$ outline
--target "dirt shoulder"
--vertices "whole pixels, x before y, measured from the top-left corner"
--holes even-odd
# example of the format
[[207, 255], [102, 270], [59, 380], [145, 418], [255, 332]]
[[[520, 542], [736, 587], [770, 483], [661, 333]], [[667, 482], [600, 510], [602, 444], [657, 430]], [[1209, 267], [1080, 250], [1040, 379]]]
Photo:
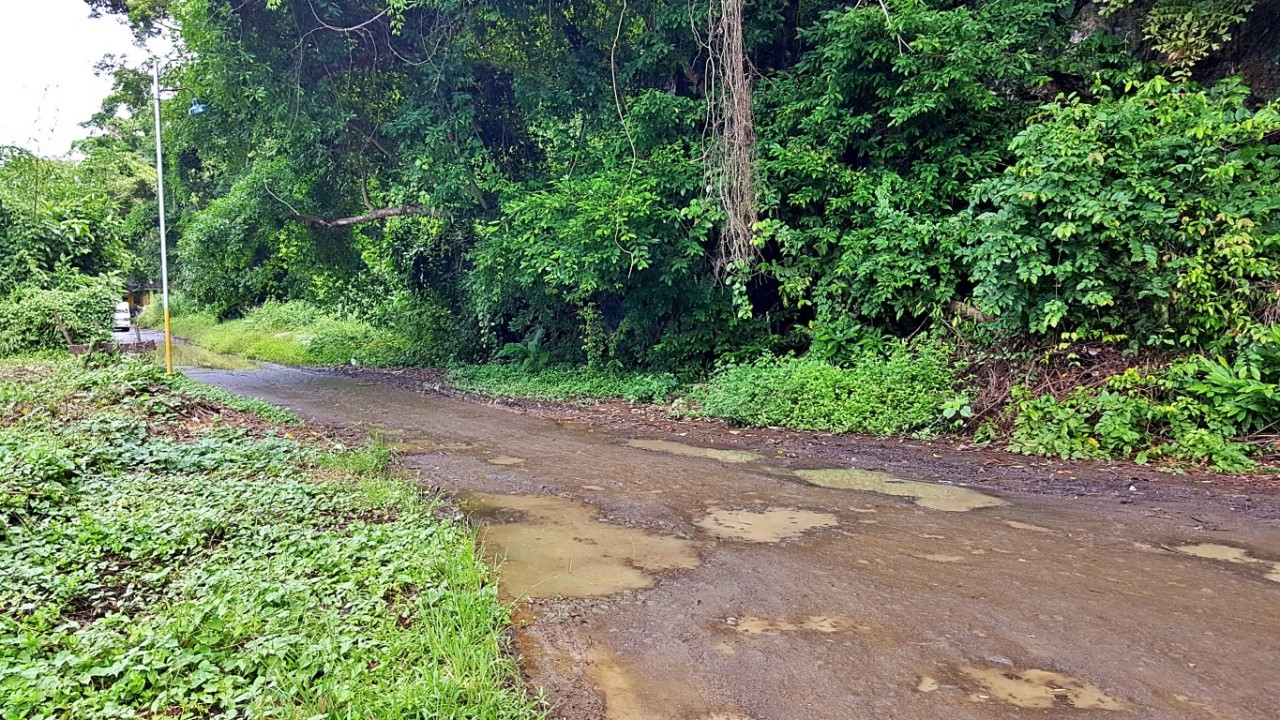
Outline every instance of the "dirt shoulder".
[[622, 400], [568, 403], [533, 400], [497, 399], [459, 390], [446, 384], [444, 371], [429, 369], [387, 369], [340, 367], [321, 370], [326, 373], [415, 391], [445, 395], [565, 423], [585, 423], [655, 438], [677, 438], [684, 442], [760, 452], [783, 461], [803, 458], [806, 467], [816, 462], [884, 471], [906, 478], [946, 482], [961, 480], [999, 490], [1063, 497], [1091, 497], [1123, 504], [1162, 502], [1209, 504], [1216, 509], [1245, 513], [1258, 518], [1280, 519], [1280, 475], [1272, 473], [1228, 474], [1197, 470], [1181, 472], [1129, 462], [1065, 461], [1010, 453], [998, 445], [973, 445], [960, 438], [946, 437], [925, 441], [906, 438], [850, 435], [766, 428], [738, 428], [715, 419], [686, 419], [674, 417], [662, 406], [633, 404]]

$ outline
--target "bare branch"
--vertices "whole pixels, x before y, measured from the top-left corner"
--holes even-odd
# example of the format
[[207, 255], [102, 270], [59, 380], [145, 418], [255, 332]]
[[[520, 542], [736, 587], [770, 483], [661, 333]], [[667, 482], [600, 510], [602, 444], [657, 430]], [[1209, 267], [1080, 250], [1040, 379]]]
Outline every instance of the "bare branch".
[[[356, 225], [401, 216], [423, 214], [427, 212], [426, 206], [418, 204], [409, 204], [384, 208], [374, 209], [370, 207], [368, 212], [362, 215], [332, 219], [301, 213], [291, 204], [272, 191], [268, 185], [264, 182], [263, 187], [269, 195], [289, 209], [293, 220], [306, 223], [320, 228], [331, 229]], [[367, 193], [364, 198], [368, 207]]]
[[350, 226], [383, 220], [394, 217], [423, 214], [427, 211], [425, 206], [415, 204], [376, 209], [362, 215], [343, 218], [329, 219], [311, 215], [295, 214], [293, 219], [302, 222], [325, 229], [331, 229]]

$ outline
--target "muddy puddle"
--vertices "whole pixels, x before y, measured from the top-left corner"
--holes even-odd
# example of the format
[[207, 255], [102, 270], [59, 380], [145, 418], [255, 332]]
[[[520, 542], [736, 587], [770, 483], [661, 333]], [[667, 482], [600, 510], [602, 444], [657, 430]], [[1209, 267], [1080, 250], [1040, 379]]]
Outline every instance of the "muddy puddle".
[[1109, 695], [1096, 685], [1058, 672], [1035, 669], [989, 668], [969, 666], [961, 668], [961, 672], [982, 688], [969, 696], [975, 702], [994, 700], [1027, 709], [1072, 708], [1082, 710], [1098, 710], [1117, 711], [1126, 709], [1126, 703]]
[[914, 498], [916, 505], [930, 509], [948, 512], [963, 512], [981, 508], [1008, 505], [1006, 501], [965, 487], [945, 485], [900, 479], [881, 472], [857, 469], [836, 470], [795, 470], [796, 475], [810, 484], [828, 488], [867, 491], [888, 495]]
[[501, 455], [486, 459], [489, 464], [500, 466], [515, 466], [524, 464], [527, 459], [511, 456]]
[[621, 663], [610, 649], [602, 645], [595, 645], [587, 654], [589, 664], [586, 674], [604, 698], [605, 704], [604, 720], [674, 720], [678, 719], [699, 720], [754, 720], [749, 716], [735, 710], [706, 710], [707, 700], [701, 690], [680, 677], [668, 677], [660, 684], [643, 680], [632, 673]]
[[1253, 557], [1249, 550], [1234, 546], [1214, 543], [1183, 544], [1169, 548], [1176, 552], [1201, 558], [1234, 564], [1255, 566], [1263, 570], [1265, 578], [1270, 581], [1280, 583], [1280, 562]]
[[807, 531], [819, 528], [836, 526], [838, 522], [833, 514], [786, 508], [771, 508], [761, 511], [737, 509], [710, 508], [707, 515], [695, 523], [701, 528], [722, 539], [764, 543], [773, 543], [800, 535]]
[[1005, 525], [1015, 529], [1030, 531], [1034, 532], [1049, 533], [1054, 532], [1049, 528], [1023, 522], [1011, 520], [1006, 520]]
[[710, 459], [726, 463], [742, 463], [754, 461], [762, 458], [761, 454], [750, 451], [708, 448], [695, 446], [666, 440], [645, 440], [633, 439], [626, 442], [629, 447], [687, 457], [694, 457]]
[[404, 438], [394, 440], [388, 443], [388, 447], [397, 452], [406, 455], [430, 453], [437, 453], [460, 452], [474, 449], [478, 446], [467, 443], [442, 441], [430, 438]]
[[504, 598], [535, 597], [560, 597], [579, 598], [607, 596], [627, 589], [643, 589], [653, 586], [656, 571], [693, 568], [700, 564], [691, 541], [598, 521], [596, 509], [588, 504], [553, 496], [523, 496], [481, 493], [463, 494], [464, 509], [476, 515], [495, 519], [479, 532], [488, 556], [499, 565], [500, 590]]
[[815, 615], [791, 621], [754, 617], [730, 618], [725, 621], [727, 625], [740, 634], [752, 636], [757, 635], [771, 635], [796, 632], [807, 632], [829, 634], [869, 630], [866, 626], [860, 625], [848, 617]]

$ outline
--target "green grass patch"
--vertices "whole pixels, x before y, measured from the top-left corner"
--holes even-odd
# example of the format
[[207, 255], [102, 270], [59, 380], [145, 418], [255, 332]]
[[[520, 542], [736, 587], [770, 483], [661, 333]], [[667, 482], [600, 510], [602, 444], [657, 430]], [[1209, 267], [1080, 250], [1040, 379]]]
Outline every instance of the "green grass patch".
[[620, 398], [635, 402], [666, 402], [681, 386], [671, 373], [623, 372], [607, 372], [574, 367], [552, 367], [527, 371], [516, 365], [491, 364], [466, 366], [451, 369], [446, 376], [447, 381], [457, 388], [496, 397], [516, 397], [558, 401]]
[[[411, 351], [409, 342], [398, 333], [375, 327], [361, 320], [336, 318], [309, 304], [300, 302], [281, 303], [269, 302], [249, 312], [243, 319], [220, 322], [211, 314], [202, 312], [173, 313], [171, 321], [174, 334], [215, 353], [286, 365], [343, 365], [353, 362], [369, 366], [385, 366], [401, 364]], [[162, 326], [163, 318], [157, 310], [142, 316], [141, 322], [150, 327]]]
[[[174, 367], [191, 368], [200, 368], [220, 370], [240, 370], [258, 367], [257, 363], [238, 356], [219, 353], [204, 347], [186, 342], [173, 343], [172, 352]], [[163, 362], [164, 358], [164, 352], [163, 343], [158, 343], [159, 346], [155, 352], [158, 361]]]
[[965, 403], [955, 390], [955, 375], [945, 350], [928, 346], [916, 349], [898, 347], [885, 354], [866, 354], [845, 369], [814, 358], [773, 358], [722, 368], [706, 383], [693, 389], [686, 398], [692, 416], [715, 417], [748, 426], [768, 426], [842, 433], [905, 434], [940, 426], [946, 413], [964, 411]]
[[[419, 488], [388, 473], [386, 447], [347, 450], [306, 428], [247, 420], [230, 409], [259, 411], [271, 422], [296, 418], [180, 379], [169, 380], [152, 360], [130, 359], [85, 369], [78, 361], [0, 361], [0, 708], [12, 718], [228, 717], [533, 719], [540, 716], [523, 691], [513, 661], [502, 651], [508, 617], [468, 529], [434, 518], [434, 503]], [[225, 408], [211, 419], [208, 408]]]

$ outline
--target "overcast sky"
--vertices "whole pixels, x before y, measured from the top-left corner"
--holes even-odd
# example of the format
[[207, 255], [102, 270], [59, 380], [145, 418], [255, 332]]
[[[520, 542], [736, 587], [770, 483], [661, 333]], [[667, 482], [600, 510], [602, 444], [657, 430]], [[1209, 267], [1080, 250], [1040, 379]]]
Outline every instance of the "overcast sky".
[[88, 6], [81, 0], [0, 0], [0, 145], [18, 145], [45, 155], [60, 155], [69, 151], [71, 142], [88, 134], [79, 124], [89, 119], [111, 88], [110, 77], [95, 77], [93, 66], [107, 53], [128, 55], [136, 62], [144, 61], [148, 54], [134, 45], [130, 31], [115, 18], [90, 19]]

